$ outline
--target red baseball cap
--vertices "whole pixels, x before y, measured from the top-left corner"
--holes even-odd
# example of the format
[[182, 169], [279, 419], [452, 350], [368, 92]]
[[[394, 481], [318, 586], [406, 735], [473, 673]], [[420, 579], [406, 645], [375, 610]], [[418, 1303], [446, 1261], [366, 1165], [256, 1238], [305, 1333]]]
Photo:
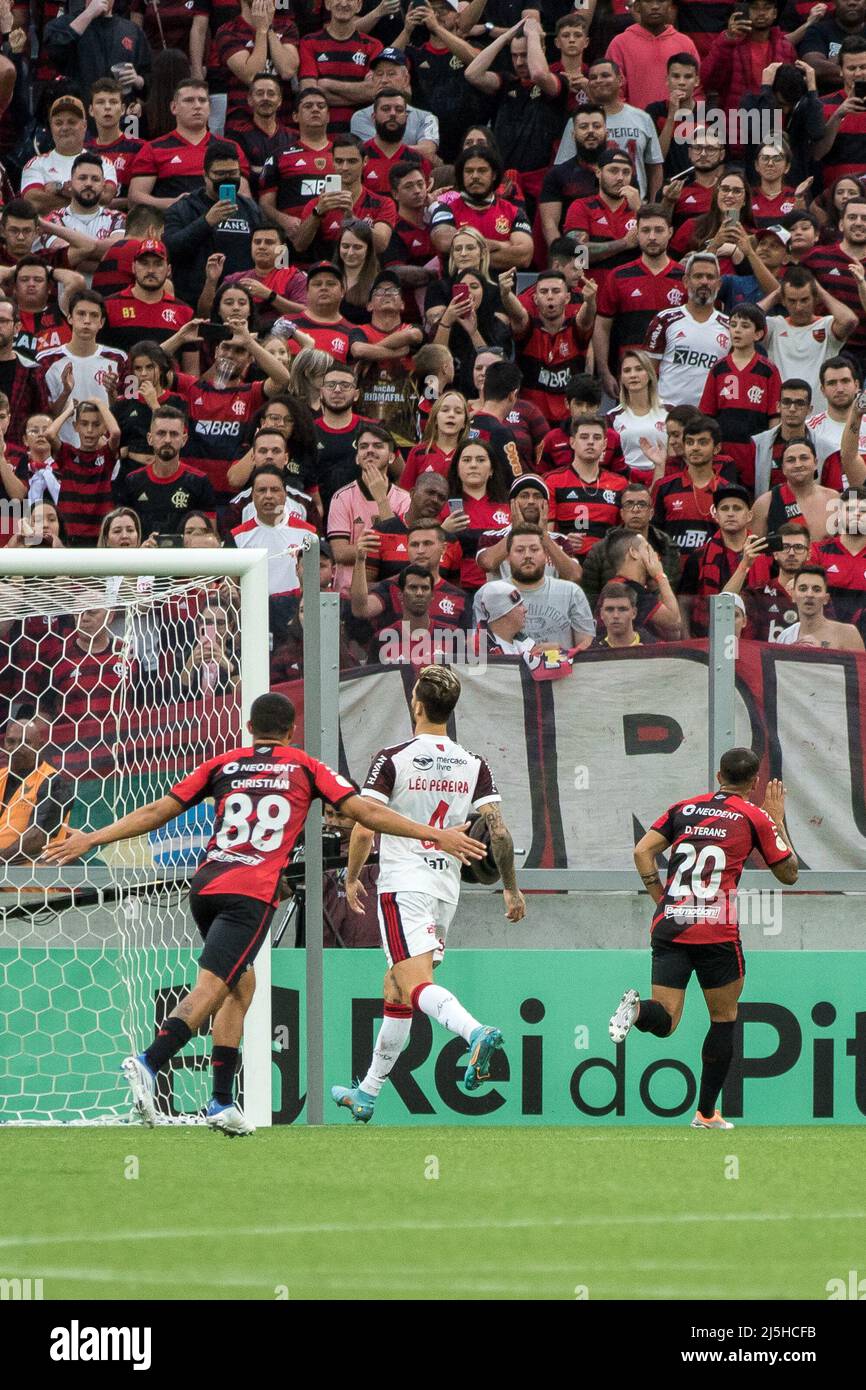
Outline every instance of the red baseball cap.
[[166, 247], [162, 241], [154, 239], [147, 239], [142, 241], [133, 259], [136, 260], [146, 255], [155, 255], [167, 261], [168, 257]]

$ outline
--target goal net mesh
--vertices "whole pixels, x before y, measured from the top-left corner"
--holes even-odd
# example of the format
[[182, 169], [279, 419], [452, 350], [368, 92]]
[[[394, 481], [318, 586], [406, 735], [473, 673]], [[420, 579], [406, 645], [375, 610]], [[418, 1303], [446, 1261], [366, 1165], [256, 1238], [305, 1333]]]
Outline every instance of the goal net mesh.
[[[3, 740], [0, 777], [0, 1123], [118, 1123], [130, 1118], [130, 1096], [118, 1069], [123, 1056], [144, 1049], [158, 1024], [194, 980], [198, 939], [185, 902], [186, 883], [210, 834], [213, 811], [206, 802], [154, 834], [100, 849], [62, 868], [38, 864], [42, 849], [74, 829], [95, 830], [167, 792], [178, 778], [240, 739], [240, 590], [231, 579], [5, 579], [0, 582], [1, 701]], [[158, 1079], [158, 1109], [165, 1124], [199, 1121], [208, 1096], [209, 1038], [200, 1034]]]

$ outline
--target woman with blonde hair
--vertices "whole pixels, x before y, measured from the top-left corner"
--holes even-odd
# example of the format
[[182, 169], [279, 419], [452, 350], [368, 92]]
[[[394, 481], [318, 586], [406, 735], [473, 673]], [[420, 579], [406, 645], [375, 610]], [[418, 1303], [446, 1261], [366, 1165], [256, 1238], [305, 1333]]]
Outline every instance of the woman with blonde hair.
[[661, 476], [665, 468], [655, 465], [645, 453], [641, 441], [648, 440], [653, 444], [663, 445], [666, 437], [665, 428], [667, 409], [659, 402], [658, 383], [655, 365], [647, 354], [638, 350], [628, 350], [623, 356], [620, 369], [620, 387], [619, 404], [608, 416], [609, 426], [618, 434], [626, 466], [632, 479], [651, 486], [657, 476]]
[[465, 271], [473, 271], [495, 294], [496, 305], [501, 308], [498, 292], [498, 283], [490, 276], [490, 251], [485, 237], [475, 227], [463, 226], [456, 232], [449, 249], [446, 274], [431, 284], [426, 291], [424, 302], [424, 311], [426, 323], [431, 337], [452, 298], [454, 287], [458, 277]]
[[307, 405], [315, 416], [321, 412], [321, 386], [326, 373], [334, 363], [335, 358], [322, 350], [314, 348], [304, 348], [296, 356], [292, 364], [288, 392]]
[[[132, 508], [118, 506], [104, 516], [101, 523], [96, 548], [136, 548], [142, 545], [142, 534], [140, 518]], [[151, 542], [152, 547], [156, 542]]]
[[400, 486], [410, 491], [420, 475], [431, 470], [447, 477], [454, 454], [468, 438], [469, 424], [469, 412], [466, 400], [458, 391], [446, 390], [433, 404], [423, 431], [421, 442], [410, 449], [405, 467], [399, 480]]

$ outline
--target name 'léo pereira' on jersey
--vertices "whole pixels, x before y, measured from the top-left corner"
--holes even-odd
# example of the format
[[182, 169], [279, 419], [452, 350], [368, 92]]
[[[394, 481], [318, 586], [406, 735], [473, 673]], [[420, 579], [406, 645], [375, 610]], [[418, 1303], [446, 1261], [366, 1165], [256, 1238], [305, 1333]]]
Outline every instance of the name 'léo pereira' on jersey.
[[[391, 809], [413, 820], [443, 829], [463, 824], [472, 819], [470, 811], [501, 799], [487, 762], [445, 736], [422, 733], [407, 742], [381, 750], [374, 759], [360, 794], [390, 805]], [[432, 842], [382, 835], [380, 842], [378, 892], [417, 892], [455, 904], [459, 901], [461, 861], [443, 852]]]

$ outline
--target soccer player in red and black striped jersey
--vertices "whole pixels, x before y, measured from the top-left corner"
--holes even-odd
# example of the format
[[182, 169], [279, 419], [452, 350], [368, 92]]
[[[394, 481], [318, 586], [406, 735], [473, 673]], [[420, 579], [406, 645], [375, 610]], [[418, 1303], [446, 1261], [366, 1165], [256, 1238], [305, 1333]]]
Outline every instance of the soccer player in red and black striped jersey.
[[[716, 1105], [733, 1057], [733, 1037], [745, 971], [737, 914], [737, 888], [744, 865], [753, 852], [757, 852], [780, 883], [793, 886], [798, 876], [798, 861], [784, 824], [785, 789], [779, 780], [768, 781], [762, 808], [749, 799], [758, 779], [760, 760], [749, 748], [731, 748], [722, 755], [717, 776], [719, 792], [699, 794], [670, 806], [635, 846], [634, 863], [655, 906], [651, 927], [652, 1000], [641, 999], [636, 989], [627, 990], [609, 1024], [611, 1041], [621, 1045], [632, 1027], [665, 1038], [672, 1034], [681, 1019], [687, 986], [695, 971], [709, 1011], [710, 1025], [702, 1046], [702, 1067], [697, 1112], [690, 1126], [697, 1129], [731, 1129], [734, 1125], [723, 1119]], [[656, 859], [670, 849], [665, 887], [661, 885]]]
[[613, 399], [618, 399], [619, 391], [615, 376], [622, 353], [627, 349], [642, 348], [650, 322], [660, 310], [678, 306], [686, 301], [682, 267], [669, 258], [667, 251], [671, 236], [671, 226], [666, 208], [659, 204], [645, 204], [638, 211], [636, 216], [640, 257], [609, 273], [599, 296], [593, 342], [596, 368], [605, 389]]
[[779, 405], [781, 392], [781, 376], [775, 364], [756, 351], [756, 345], [766, 334], [766, 319], [762, 310], [753, 303], [743, 303], [734, 307], [728, 322], [732, 349], [709, 370], [699, 405], [700, 413], [718, 419], [725, 451], [746, 474], [753, 465], [752, 437], [776, 426], [780, 423]]
[[565, 393], [571, 378], [584, 372], [595, 319], [596, 285], [594, 281], [581, 276], [580, 287], [583, 302], [577, 314], [569, 313], [571, 295], [563, 271], [545, 270], [538, 275], [535, 286], [537, 312], [530, 314], [514, 294], [514, 270], [500, 276], [500, 290], [503, 306], [508, 314], [517, 342], [517, 360], [523, 375], [522, 395], [541, 410], [552, 423], [561, 423], [569, 418], [569, 408]]
[[551, 472], [544, 478], [550, 492], [548, 515], [550, 530], [578, 536], [580, 543], [578, 555], [585, 554], [606, 535], [611, 528], [619, 524], [619, 498], [627, 485], [627, 478], [602, 469], [601, 464], [607, 441], [607, 427], [601, 418], [584, 417], [572, 424], [573, 460], [569, 467]]
[[65, 865], [96, 847], [151, 833], [207, 798], [215, 804], [215, 828], [190, 889], [190, 911], [205, 942], [196, 983], [164, 1021], [148, 1050], [122, 1064], [144, 1123], [155, 1123], [155, 1076], [207, 1020], [213, 1018], [214, 1097], [208, 1108], [208, 1124], [231, 1134], [250, 1134], [252, 1130], [233, 1101], [232, 1090], [244, 1020], [255, 990], [254, 960], [265, 941], [281, 892], [280, 879], [303, 829], [311, 802], [317, 797], [374, 831], [431, 842], [442, 852], [464, 862], [485, 856], [487, 847], [465, 835], [466, 826], [421, 825], [358, 795], [352, 782], [293, 745], [295, 706], [281, 694], [264, 694], [252, 702], [249, 721], [250, 743], [211, 758], [182, 779], [165, 796], [102, 829], [88, 833], [75, 831], [55, 850], [46, 851], [42, 861]]

